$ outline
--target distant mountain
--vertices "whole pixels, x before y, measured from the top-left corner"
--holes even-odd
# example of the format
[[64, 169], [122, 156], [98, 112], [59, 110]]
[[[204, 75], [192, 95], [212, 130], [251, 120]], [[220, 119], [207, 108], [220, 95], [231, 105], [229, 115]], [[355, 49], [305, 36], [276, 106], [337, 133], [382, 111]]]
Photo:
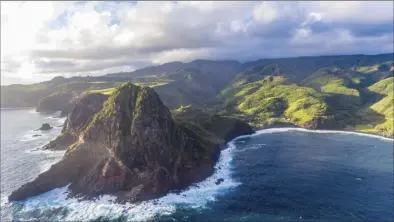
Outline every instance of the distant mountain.
[[[301, 57], [289, 58], [267, 59], [263, 59], [243, 64], [243, 69], [255, 68], [255, 69], [259, 67], [263, 68], [269, 65], [276, 68], [278, 70], [284, 70], [288, 72], [291, 71], [291, 73], [288, 73], [293, 81], [298, 82], [306, 78], [310, 74], [322, 68], [328, 67], [342, 69], [352, 69], [359, 70], [368, 67], [372, 67], [376, 68], [376, 71], [389, 71], [390, 67], [386, 67], [386, 62], [391, 62], [391, 65], [394, 60], [394, 53], [386, 53], [388, 54], [368, 55], [354, 55], [332, 56], [319, 56]], [[382, 66], [374, 67], [378, 64]]]
[[[152, 87], [159, 95], [164, 104], [171, 109], [176, 109], [182, 106], [192, 105], [194, 107], [224, 113], [246, 119], [258, 127], [276, 124], [293, 124], [311, 128], [346, 128], [388, 135], [392, 135], [390, 125], [381, 126], [388, 118], [387, 112], [381, 109], [384, 104], [393, 104], [389, 94], [374, 90], [382, 85], [389, 87], [390, 82], [393, 78], [394, 64], [393, 53], [386, 54], [368, 55], [320, 56], [268, 59], [264, 59], [243, 63], [232, 61], [197, 60], [188, 63], [174, 62], [143, 68], [132, 72], [107, 74], [102, 76], [92, 77], [73, 77], [69, 78], [57, 77], [50, 81], [29, 85], [13, 85], [1, 87], [1, 107], [10, 107], [35, 106], [39, 103], [44, 104], [47, 109], [52, 111], [50, 101], [58, 101], [55, 96], [87, 93], [101, 93], [110, 94], [115, 87], [124, 82], [129, 81], [137, 85]], [[73, 97], [62, 96], [63, 104], [72, 104]], [[364, 118], [367, 112], [369, 116], [375, 116], [374, 121]], [[369, 129], [359, 128], [368, 121]], [[61, 107], [61, 103], [53, 106]]]
[[[293, 124], [309, 128], [326, 128], [341, 129], [345, 128], [389, 136], [393, 137], [392, 114], [387, 111], [394, 103], [388, 91], [392, 90], [394, 65], [392, 54], [385, 54], [373, 56], [341, 56], [319, 57], [307, 57], [288, 59], [261, 60], [246, 64], [251, 67], [238, 74], [230, 85], [223, 89], [217, 98], [222, 102], [221, 109], [228, 114], [236, 114], [248, 118], [254, 125], [265, 126], [280, 124]], [[364, 118], [368, 115], [372, 118]], [[387, 89], [384, 93], [382, 89]]]

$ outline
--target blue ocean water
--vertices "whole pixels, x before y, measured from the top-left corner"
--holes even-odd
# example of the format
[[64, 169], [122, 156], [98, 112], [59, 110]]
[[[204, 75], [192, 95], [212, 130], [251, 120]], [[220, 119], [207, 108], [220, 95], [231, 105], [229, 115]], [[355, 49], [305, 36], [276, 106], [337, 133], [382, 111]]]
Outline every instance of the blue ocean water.
[[[60, 134], [65, 118], [56, 118], [56, 114], [50, 115], [39, 114], [31, 107], [26, 109], [1, 109], [0, 113], [1, 123], [1, 221], [9, 220], [10, 212], [6, 205], [6, 201], [7, 197], [13, 190], [27, 182], [33, 180], [40, 173], [48, 169], [54, 163], [61, 159], [64, 152], [45, 152], [37, 150]], [[34, 131], [39, 128], [44, 123], [48, 123], [54, 128], [49, 131]], [[41, 135], [35, 137], [34, 135]]]
[[[263, 130], [252, 136], [243, 136], [232, 141], [227, 149], [223, 150], [214, 175], [179, 194], [170, 194], [155, 201], [147, 201], [140, 204], [115, 204], [111, 196], [103, 196], [94, 201], [80, 201], [76, 199], [66, 199], [67, 187], [54, 190], [22, 202], [8, 203], [6, 198], [12, 190], [35, 177], [61, 158], [62, 152], [45, 152], [36, 150], [60, 133], [60, 127], [40, 137], [31, 137], [35, 133], [33, 129], [38, 128], [45, 121], [53, 125], [60, 124], [64, 120], [36, 113], [32, 110], [1, 110], [1, 170], [2, 220], [34, 220], [57, 221], [104, 220], [129, 221], [289, 221], [389, 221], [393, 219], [393, 140], [342, 132], [314, 131], [287, 129], [275, 129]], [[225, 179], [219, 186], [215, 183], [218, 179]]]

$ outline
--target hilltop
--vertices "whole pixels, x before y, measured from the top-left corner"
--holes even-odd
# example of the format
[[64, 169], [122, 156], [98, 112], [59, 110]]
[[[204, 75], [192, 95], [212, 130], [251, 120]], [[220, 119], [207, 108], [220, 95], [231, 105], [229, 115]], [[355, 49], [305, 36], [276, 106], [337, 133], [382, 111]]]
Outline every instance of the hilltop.
[[[46, 149], [67, 150], [61, 161], [51, 166], [49, 170], [39, 175], [35, 180], [24, 185], [15, 191], [9, 196], [9, 200], [21, 200], [57, 188], [70, 184], [68, 188], [72, 196], [81, 196], [85, 198], [93, 198], [103, 194], [111, 194], [117, 196], [119, 202], [128, 201], [134, 202], [156, 198], [164, 195], [170, 191], [182, 189], [211, 175], [220, 152], [226, 142], [237, 136], [252, 133], [251, 127], [239, 120], [216, 116], [212, 119], [200, 111], [192, 116], [183, 112], [178, 112], [182, 117], [189, 116], [175, 121], [170, 111], [162, 102], [156, 92], [148, 87], [137, 86], [130, 83], [126, 83], [114, 89], [113, 93], [108, 97], [95, 94], [85, 94], [76, 104], [69, 116], [60, 136], [45, 147]], [[196, 124], [194, 120], [201, 116], [208, 117], [203, 125]], [[221, 127], [220, 131], [212, 126]]]
[[[110, 96], [118, 85], [128, 81], [140, 86], [147, 86], [152, 87], [166, 106], [171, 110], [175, 110], [181, 107], [190, 106], [212, 113], [218, 113], [243, 119], [257, 128], [271, 126], [279, 124], [290, 124], [310, 128], [325, 128], [346, 129], [374, 133], [391, 137], [394, 135], [391, 122], [392, 116], [389, 110], [393, 103], [390, 91], [393, 80], [393, 53], [374, 55], [318, 56], [289, 58], [264, 59], [243, 63], [231, 61], [196, 60], [188, 63], [174, 62], [148, 67], [131, 72], [110, 74], [94, 77], [73, 77], [69, 78], [57, 77], [50, 81], [29, 85], [18, 85], [2, 86], [1, 107], [37, 107], [37, 111], [48, 112], [60, 111], [66, 116], [81, 95], [97, 93]], [[380, 89], [387, 88], [386, 92]]]

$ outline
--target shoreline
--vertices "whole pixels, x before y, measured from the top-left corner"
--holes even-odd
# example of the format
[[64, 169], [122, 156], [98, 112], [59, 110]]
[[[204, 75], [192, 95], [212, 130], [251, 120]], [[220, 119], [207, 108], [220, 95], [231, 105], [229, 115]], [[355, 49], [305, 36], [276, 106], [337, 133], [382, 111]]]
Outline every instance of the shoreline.
[[255, 132], [257, 133], [260, 131], [274, 129], [287, 129], [292, 130], [290, 129], [301, 131], [305, 131], [319, 133], [345, 133], [357, 135], [367, 136], [384, 139], [387, 140], [394, 141], [394, 137], [389, 137], [375, 133], [370, 133], [357, 131], [346, 129], [339, 129], [335, 130], [331, 129], [310, 129], [291, 124], [280, 124], [276, 125], [272, 125], [265, 127], [263, 127], [255, 128]]
[[32, 107], [1, 107], [0, 110], [11, 110], [26, 109], [33, 109], [37, 108], [34, 106], [30, 106]]

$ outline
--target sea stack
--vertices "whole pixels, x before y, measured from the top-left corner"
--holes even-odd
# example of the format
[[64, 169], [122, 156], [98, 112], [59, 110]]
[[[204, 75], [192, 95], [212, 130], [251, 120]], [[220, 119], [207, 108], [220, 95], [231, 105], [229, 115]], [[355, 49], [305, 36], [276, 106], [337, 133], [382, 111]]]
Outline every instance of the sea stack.
[[49, 125], [51, 124], [46, 123], [42, 124], [42, 126], [37, 130], [41, 130], [44, 131], [49, 130], [53, 128], [52, 126]]
[[[91, 198], [104, 194], [109, 194], [117, 196], [119, 201], [140, 201], [160, 197], [172, 190], [182, 189], [211, 175], [220, 152], [221, 142], [215, 135], [196, 125], [192, 127], [187, 127], [174, 121], [169, 109], [165, 106], [153, 89], [134, 85], [130, 83], [125, 83], [117, 88], [101, 107], [91, 103], [90, 99], [80, 100], [69, 115], [63, 133], [73, 132], [72, 140], [68, 140], [66, 153], [60, 162], [56, 163], [47, 171], [39, 175], [35, 180], [24, 185], [12, 193], [9, 197], [10, 201], [21, 200], [70, 184], [68, 188], [71, 196], [79, 195], [87, 198]], [[90, 110], [91, 117], [85, 113], [86, 109]], [[252, 128], [248, 128], [244, 133], [250, 133]], [[57, 140], [57, 144], [62, 142]]]

